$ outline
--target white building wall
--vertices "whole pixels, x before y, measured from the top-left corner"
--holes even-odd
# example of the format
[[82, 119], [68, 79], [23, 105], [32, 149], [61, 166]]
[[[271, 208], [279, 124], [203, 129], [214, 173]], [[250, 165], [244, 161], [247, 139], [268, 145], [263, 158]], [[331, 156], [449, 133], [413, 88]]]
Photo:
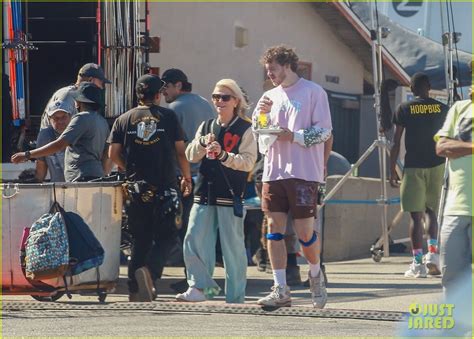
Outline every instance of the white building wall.
[[[346, 45], [339, 41], [325, 22], [309, 3], [168, 3], [152, 2], [150, 6], [151, 36], [161, 36], [161, 53], [150, 55], [151, 66], [160, 67], [161, 73], [171, 67], [183, 69], [193, 84], [193, 91], [209, 99], [215, 83], [220, 79], [229, 77], [234, 79], [246, 89], [253, 103], [257, 102], [263, 91], [264, 71], [259, 62], [260, 56], [268, 47], [282, 43], [295, 47], [300, 60], [312, 63], [312, 80], [318, 83], [328, 90], [354, 94], [361, 94], [363, 90], [363, 65]], [[234, 47], [235, 25], [248, 29], [248, 45], [242, 48]], [[339, 84], [329, 83], [324, 79], [326, 75], [339, 76]]]

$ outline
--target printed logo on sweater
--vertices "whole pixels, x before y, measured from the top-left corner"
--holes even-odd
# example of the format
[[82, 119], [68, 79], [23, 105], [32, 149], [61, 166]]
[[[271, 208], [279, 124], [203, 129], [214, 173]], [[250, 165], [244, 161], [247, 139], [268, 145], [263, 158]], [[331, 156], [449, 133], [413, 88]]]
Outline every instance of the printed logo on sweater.
[[231, 152], [234, 147], [236, 146], [240, 139], [240, 136], [236, 134], [234, 136], [232, 133], [228, 132], [227, 131], [224, 135], [224, 150], [227, 152]]
[[289, 117], [294, 116], [300, 112], [302, 108], [302, 103], [298, 101], [294, 100], [286, 100], [282, 102], [280, 109], [280, 114], [285, 114], [285, 117]]

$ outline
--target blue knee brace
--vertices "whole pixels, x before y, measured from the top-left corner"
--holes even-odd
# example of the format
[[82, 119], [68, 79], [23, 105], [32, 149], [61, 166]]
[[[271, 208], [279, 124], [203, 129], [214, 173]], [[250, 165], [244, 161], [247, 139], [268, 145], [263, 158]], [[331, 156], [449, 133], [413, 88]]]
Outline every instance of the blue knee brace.
[[280, 241], [284, 238], [284, 234], [280, 233], [268, 233], [267, 232], [266, 237], [268, 240], [276, 241]]
[[299, 242], [305, 247], [308, 247], [312, 245], [315, 241], [316, 243], [317, 238], [317, 234], [314, 230], [313, 232], [313, 235], [311, 239], [310, 240], [306, 242], [300, 239], [299, 238]]

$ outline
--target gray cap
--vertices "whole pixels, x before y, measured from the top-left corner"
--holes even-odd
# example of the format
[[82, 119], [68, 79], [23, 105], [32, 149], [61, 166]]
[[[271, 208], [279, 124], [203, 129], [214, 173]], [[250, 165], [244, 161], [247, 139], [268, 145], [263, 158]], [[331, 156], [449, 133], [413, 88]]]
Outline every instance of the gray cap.
[[51, 116], [55, 113], [59, 111], [63, 111], [69, 114], [73, 114], [76, 108], [75, 109], [74, 99], [70, 96], [69, 95], [63, 99], [52, 100], [48, 105], [48, 107], [46, 107], [46, 112], [49, 118]]
[[50, 117], [58, 111], [63, 111], [69, 114], [73, 114], [76, 111], [74, 99], [70, 92], [70, 89], [62, 91], [57, 91], [48, 103], [46, 110], [47, 115]]

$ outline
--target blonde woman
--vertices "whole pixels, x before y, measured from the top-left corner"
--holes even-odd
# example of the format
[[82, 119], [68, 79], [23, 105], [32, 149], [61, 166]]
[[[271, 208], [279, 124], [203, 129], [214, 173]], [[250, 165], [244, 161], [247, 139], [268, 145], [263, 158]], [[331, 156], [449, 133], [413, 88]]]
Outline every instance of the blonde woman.
[[251, 123], [245, 116], [248, 105], [243, 93], [237, 83], [230, 79], [223, 79], [216, 84], [212, 94], [212, 100], [218, 114], [217, 118], [202, 123], [197, 130], [194, 140], [189, 144], [186, 150], [187, 159], [192, 163], [201, 162], [198, 179], [196, 185], [194, 203], [190, 213], [188, 228], [184, 242], [184, 259], [186, 266], [189, 288], [186, 292], [176, 295], [177, 301], [200, 302], [219, 294], [220, 289], [212, 277], [215, 264], [215, 249], [218, 229], [222, 249], [226, 278], [225, 292], [227, 303], [243, 303], [245, 298], [247, 258], [244, 242], [244, 215], [241, 203], [248, 173], [253, 167], [257, 157], [257, 146], [251, 131]]

